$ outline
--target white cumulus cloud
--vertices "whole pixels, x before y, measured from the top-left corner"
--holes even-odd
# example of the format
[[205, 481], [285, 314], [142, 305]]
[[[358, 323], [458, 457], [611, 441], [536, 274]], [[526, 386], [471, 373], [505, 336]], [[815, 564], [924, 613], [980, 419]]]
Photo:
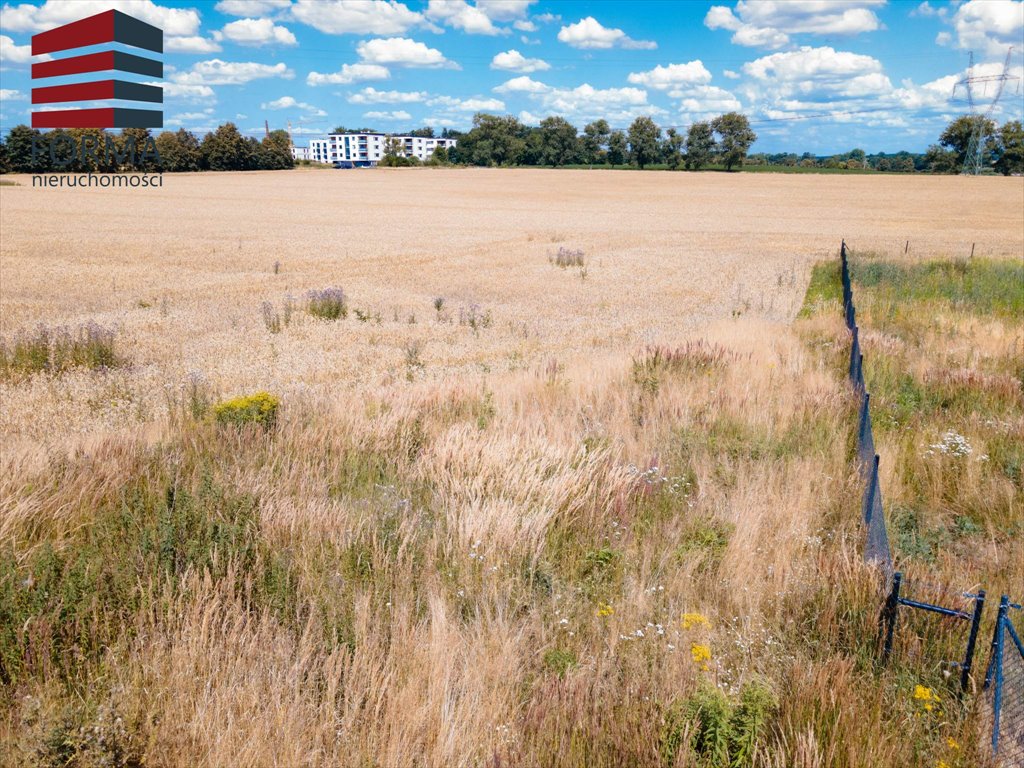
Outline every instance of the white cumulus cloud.
[[215, 9], [222, 14], [246, 17], [255, 17], [287, 10], [291, 7], [291, 0], [221, 0], [215, 5]]
[[298, 0], [291, 10], [291, 15], [297, 20], [327, 34], [384, 35], [403, 34], [411, 28], [422, 24], [425, 20], [422, 14], [411, 10], [403, 3], [392, 0]]
[[317, 116], [326, 116], [326, 112], [313, 105], [303, 102], [297, 101], [293, 96], [285, 96], [269, 102], [265, 102], [260, 105], [261, 109], [268, 110], [295, 109], [299, 109]]
[[8, 31], [21, 32], [39, 32], [112, 9], [120, 11], [160, 28], [168, 36], [191, 36], [197, 34], [200, 26], [200, 16], [196, 9], [170, 8], [158, 5], [150, 0], [76, 0], [72, 3], [65, 0], [47, 0], [40, 6], [23, 3], [15, 5], [4, 4], [2, 10], [3, 27]]
[[504, 102], [498, 99], [488, 99], [476, 97], [467, 99], [463, 99], [447, 96], [439, 96], [431, 99], [426, 103], [430, 106], [439, 107], [446, 110], [465, 112], [489, 112], [502, 111], [506, 108]]
[[665, 66], [658, 65], [654, 69], [644, 72], [630, 73], [627, 78], [628, 82], [632, 84], [664, 90], [686, 84], [708, 84], [712, 78], [711, 74], [699, 59], [682, 64], [669, 64]]
[[604, 27], [591, 15], [575, 23], [561, 28], [556, 39], [573, 47], [584, 49], [607, 49], [615, 47], [630, 49], [653, 49], [657, 47], [656, 43], [652, 41], [633, 40], [621, 29]]
[[238, 44], [250, 46], [277, 45], [293, 46], [297, 44], [297, 40], [294, 34], [284, 26], [278, 25], [268, 18], [245, 18], [227, 24], [218, 32], [214, 33], [217, 39], [226, 39]]
[[951, 20], [957, 37], [957, 46], [962, 49], [975, 49], [989, 56], [1005, 56], [1010, 46], [1015, 46], [1019, 54], [1024, 38], [1024, 0], [970, 0], [959, 7]]
[[195, 63], [189, 70], [173, 74], [170, 81], [184, 85], [241, 85], [257, 79], [272, 78], [291, 79], [295, 74], [283, 62], [271, 65], [254, 62], [231, 62], [213, 59]]
[[196, 35], [194, 36], [187, 36], [169, 37], [165, 39], [164, 48], [166, 52], [203, 54], [221, 52], [221, 47], [216, 41]]
[[507, 31], [496, 27], [489, 16], [478, 6], [469, 4], [466, 0], [429, 0], [426, 16], [430, 19], [439, 21], [470, 34], [497, 35]]
[[4, 35], [0, 35], [0, 63], [5, 64], [21, 64], [30, 63], [32, 59], [31, 49], [31, 45], [15, 45], [14, 41], [11, 37]]
[[409, 112], [402, 110], [396, 110], [394, 111], [370, 111], [363, 113], [363, 117], [369, 119], [391, 121], [406, 120], [410, 120], [412, 116]]
[[441, 67], [457, 68], [456, 64], [445, 58], [441, 51], [429, 47], [424, 43], [407, 38], [391, 37], [393, 38], [377, 38], [361, 42], [357, 46], [357, 52], [364, 61], [372, 64], [408, 67], [434, 68]]
[[425, 92], [402, 92], [395, 90], [386, 91], [378, 90], [372, 87], [365, 87], [360, 91], [349, 96], [347, 101], [358, 104], [391, 104], [424, 102], [430, 95]]
[[550, 69], [550, 65], [541, 59], [525, 57], [515, 49], [496, 54], [493, 58], [490, 65], [491, 69], [528, 73]]
[[878, 29], [881, 25], [873, 9], [885, 5], [885, 0], [739, 0], [734, 9], [727, 6], [712, 6], [707, 12], [704, 22], [709, 29], [723, 29], [733, 32], [732, 42], [742, 46], [776, 49], [786, 46], [792, 34], [853, 35]]
[[376, 64], [356, 63], [354, 64], [343, 64], [338, 72], [332, 73], [323, 73], [312, 71], [308, 74], [306, 81], [308, 85], [314, 86], [329, 84], [350, 84], [367, 81], [384, 80], [391, 78], [389, 68]]

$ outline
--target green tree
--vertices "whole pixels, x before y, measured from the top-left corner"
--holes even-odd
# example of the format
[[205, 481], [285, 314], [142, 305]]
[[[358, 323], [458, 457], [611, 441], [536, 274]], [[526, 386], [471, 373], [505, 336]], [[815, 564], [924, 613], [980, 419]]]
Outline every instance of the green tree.
[[666, 139], [663, 145], [663, 150], [664, 160], [672, 170], [678, 169], [683, 160], [684, 137], [677, 132], [675, 128], [669, 128], [666, 132]]
[[928, 172], [933, 173], [956, 173], [961, 166], [957, 161], [957, 153], [951, 150], [947, 150], [938, 145], [930, 145], [924, 156], [923, 163]]
[[514, 166], [520, 164], [526, 147], [527, 129], [514, 116], [499, 116], [478, 112], [473, 119], [473, 128], [459, 139], [458, 154], [460, 161], [483, 166]]
[[434, 138], [434, 129], [429, 126], [424, 126], [424, 127], [413, 129], [408, 135], [415, 137]]
[[612, 165], [620, 165], [625, 162], [627, 153], [627, 139], [625, 134], [620, 130], [616, 130], [610, 134], [608, 141], [607, 161]]
[[[41, 135], [39, 131], [23, 124], [12, 127], [8, 134], [6, 143], [9, 166], [13, 172], [30, 172], [47, 170], [49, 166], [49, 159], [44, 141], [40, 141]], [[37, 143], [37, 150], [39, 155], [35, 164], [33, 164], [32, 147], [34, 138]]]
[[715, 144], [713, 133], [710, 123], [706, 122], [695, 122], [688, 130], [686, 141], [685, 165], [688, 170], [698, 170], [711, 162]]
[[286, 131], [276, 130], [263, 139], [257, 152], [258, 162], [258, 167], [262, 169], [273, 170], [289, 169], [294, 167], [294, 158], [292, 154], [289, 138]]
[[995, 169], [1004, 175], [1019, 174], [1024, 173], [1024, 129], [1020, 120], [1006, 121], [999, 132], [999, 156], [995, 164]]
[[197, 171], [202, 169], [202, 155], [198, 139], [190, 132], [181, 127], [177, 132], [165, 131], [158, 135], [156, 139], [156, 145], [160, 154], [162, 169], [169, 172], [182, 172]]
[[428, 163], [432, 165], [449, 165], [449, 154], [447, 150], [444, 146], [436, 146], [432, 153]]
[[628, 129], [629, 148], [632, 161], [642, 169], [648, 164], [657, 161], [659, 154], [659, 142], [661, 134], [661, 130], [650, 117], [644, 116], [635, 119]]
[[603, 161], [602, 151], [604, 147], [608, 142], [611, 131], [609, 125], [606, 120], [600, 119], [586, 125], [580, 143], [584, 162], [591, 163], [599, 163]]
[[983, 144], [983, 165], [990, 165], [997, 148], [995, 123], [989, 119], [978, 116], [965, 115], [955, 119], [949, 123], [939, 138], [939, 145], [954, 154], [952, 165], [942, 172], [955, 173], [961, 170], [965, 162], [972, 135], [981, 120], [981, 140]]
[[240, 133], [234, 123], [227, 122], [205, 136], [201, 145], [201, 150], [205, 168], [216, 171], [243, 170], [249, 169], [252, 165], [252, 156], [253, 148]]
[[564, 118], [555, 116], [543, 119], [540, 123], [539, 134], [541, 138], [541, 160], [543, 164], [557, 167], [571, 162], [576, 159], [577, 144], [577, 129]]
[[756, 133], [751, 129], [747, 117], [734, 111], [715, 118], [711, 123], [711, 127], [718, 140], [718, 150], [727, 170], [742, 164], [750, 147], [757, 139]]

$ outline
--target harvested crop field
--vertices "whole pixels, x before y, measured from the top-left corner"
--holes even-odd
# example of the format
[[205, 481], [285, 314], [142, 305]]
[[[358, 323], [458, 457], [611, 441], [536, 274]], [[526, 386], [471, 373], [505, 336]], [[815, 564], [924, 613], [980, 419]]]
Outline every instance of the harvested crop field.
[[[911, 256], [966, 254], [977, 239], [979, 256], [1023, 256], [1019, 216], [1024, 190], [1019, 179], [986, 179], [535, 170], [378, 171], [168, 175], [161, 190], [32, 189], [30, 177], [0, 189], [3, 235], [0, 244], [0, 333], [6, 340], [37, 325], [76, 326], [91, 321], [116, 330], [119, 345], [132, 363], [100, 379], [71, 373], [59, 384], [1, 385], [0, 435], [6, 441], [56, 441], [161, 419], [167, 411], [167, 391], [199, 378], [225, 396], [257, 389], [337, 395], [415, 379], [476, 378], [626, 357], [645, 344], [677, 341], [702, 328], [738, 317], [788, 321], [799, 306], [811, 262], [831, 254], [842, 237], [864, 250], [901, 251], [909, 239]], [[308, 290], [342, 287], [350, 313], [343, 323], [323, 323], [301, 311]], [[558, 250], [582, 256], [582, 266], [557, 267]], [[290, 302], [295, 309], [281, 333], [267, 332], [275, 320], [284, 323]]]
[[[960, 639], [947, 624], [915, 653], [911, 619], [888, 666], [878, 664], [879, 571], [863, 562], [862, 486], [852, 458], [858, 408], [847, 381], [850, 337], [843, 319], [837, 245], [848, 240], [894, 560], [911, 581], [1012, 593], [1021, 582], [1024, 454], [1020, 179], [514, 170], [374, 170], [180, 175], [145, 193], [1, 187], [0, 311], [0, 766], [365, 766], [583, 768], [741, 766], [745, 768], [991, 768], [987, 709], [942, 666]], [[992, 637], [991, 611], [979, 636]]]

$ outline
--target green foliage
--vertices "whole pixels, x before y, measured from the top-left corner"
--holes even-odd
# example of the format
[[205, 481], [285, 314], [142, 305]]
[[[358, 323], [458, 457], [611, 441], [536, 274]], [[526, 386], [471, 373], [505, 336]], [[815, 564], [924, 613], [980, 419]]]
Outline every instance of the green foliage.
[[608, 121], [601, 119], [587, 124], [584, 128], [583, 135], [580, 139], [580, 149], [582, 162], [592, 164], [604, 162], [604, 148], [608, 143], [611, 133]]
[[203, 170], [203, 156], [200, 143], [194, 134], [182, 128], [175, 132], [165, 131], [157, 136], [155, 141], [161, 160], [161, 170], [169, 172], [190, 172]]
[[17, 337], [10, 345], [0, 342], [0, 377], [27, 375], [40, 372], [59, 374], [74, 368], [105, 369], [119, 366], [126, 362], [115, 352], [115, 331], [90, 323], [73, 330], [62, 328], [53, 329], [40, 325], [35, 332]]
[[717, 146], [718, 152], [728, 171], [737, 166], [741, 166], [749, 148], [757, 140], [757, 135], [750, 127], [748, 119], [742, 114], [732, 112], [715, 118], [711, 123], [711, 128], [717, 136]]
[[[776, 714], [778, 706], [776, 696], [766, 683], [755, 680], [744, 685], [737, 701], [733, 701], [720, 689], [708, 683], [702, 683], [688, 699], [671, 707], [665, 719], [660, 751], [663, 766], [675, 765], [680, 748], [688, 747], [697, 764], [709, 768], [750, 768], [754, 763], [759, 740]], [[689, 731], [689, 744], [683, 743]]]
[[577, 665], [578, 661], [576, 655], [570, 651], [562, 649], [554, 648], [545, 652], [543, 659], [543, 663], [546, 668], [556, 674], [560, 677], [564, 677], [568, 670]]
[[670, 169], [675, 170], [683, 163], [683, 147], [686, 139], [673, 128], [669, 128], [666, 133], [666, 139], [663, 145], [663, 159]]
[[541, 164], [558, 167], [575, 161], [578, 153], [576, 127], [562, 117], [548, 117], [540, 122], [539, 133], [541, 145]]
[[13, 542], [0, 549], [0, 682], [7, 686], [55, 668], [61, 676], [73, 681], [84, 666], [96, 662], [124, 633], [131, 633], [135, 617], [143, 609], [169, 598], [181, 588], [181, 578], [188, 573], [207, 573], [215, 580], [226, 577], [231, 566], [253, 577], [253, 604], [284, 609], [294, 603], [294, 586], [279, 560], [261, 541], [255, 501], [250, 497], [231, 494], [206, 479], [193, 489], [185, 489], [172, 480], [156, 488], [141, 479], [126, 486], [117, 501], [98, 510], [89, 524], [80, 527], [58, 548], [46, 542], [26, 552], [15, 551]]
[[343, 319], [347, 316], [348, 310], [347, 299], [344, 292], [341, 288], [329, 288], [320, 290], [310, 291], [307, 295], [307, 312], [315, 317], [327, 320]]
[[999, 133], [999, 155], [994, 166], [996, 170], [1004, 175], [1019, 174], [1024, 174], [1024, 127], [1019, 119], [1005, 122]]
[[819, 311], [822, 306], [831, 302], [842, 302], [842, 284], [840, 264], [837, 260], [819, 263], [814, 265], [800, 314], [801, 317], [808, 317]]
[[280, 402], [279, 398], [266, 392], [257, 393], [228, 400], [215, 405], [213, 409], [214, 417], [218, 423], [240, 426], [251, 424], [256, 424], [266, 429], [270, 429], [275, 425]]
[[658, 160], [659, 154], [659, 145], [661, 130], [650, 117], [644, 116], [635, 119], [628, 129], [630, 160], [642, 169], [647, 165]]
[[626, 135], [621, 130], [616, 130], [611, 133], [608, 140], [607, 162], [614, 166], [625, 163], [628, 147]]
[[882, 261], [855, 261], [851, 266], [851, 277], [858, 285], [874, 291], [876, 303], [907, 307], [914, 303], [934, 301], [944, 303], [957, 310], [1013, 318], [1024, 316], [1024, 263], [1014, 260], [999, 261], [976, 258], [971, 260], [949, 261], [933, 261], [911, 264]]
[[483, 166], [514, 166], [521, 163], [526, 147], [526, 138], [528, 131], [518, 119], [510, 115], [501, 117], [478, 112], [473, 119], [473, 128], [466, 134], [460, 138], [457, 147], [457, 156], [460, 161]]

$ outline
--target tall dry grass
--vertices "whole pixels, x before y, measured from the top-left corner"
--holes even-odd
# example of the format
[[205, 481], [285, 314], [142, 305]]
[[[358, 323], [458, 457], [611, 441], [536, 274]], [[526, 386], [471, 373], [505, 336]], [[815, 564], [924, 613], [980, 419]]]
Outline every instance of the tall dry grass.
[[[954, 634], [913, 628], [888, 669], [876, 664], [879, 575], [861, 563], [860, 489], [852, 461], [855, 408], [842, 374], [847, 342], [833, 269], [817, 272], [806, 314], [792, 324], [806, 271], [777, 250], [764, 264], [752, 259], [743, 236], [719, 245], [744, 257], [650, 263], [618, 241], [625, 259], [601, 250], [602, 236], [569, 244], [587, 249], [587, 279], [553, 269], [543, 254], [566, 239], [549, 216], [533, 211], [527, 240], [484, 245], [475, 225], [458, 231], [446, 278], [460, 289], [436, 306], [441, 291], [408, 269], [388, 306], [366, 263], [342, 280], [312, 256], [289, 285], [237, 285], [234, 275], [206, 274], [196, 294], [119, 315], [117, 343], [129, 364], [112, 370], [77, 369], [2, 381], [4, 431], [18, 448], [0, 453], [0, 765], [703, 766], [986, 766], [983, 706], [973, 694], [960, 703], [938, 665]], [[880, 403], [878, 437], [900, 566], [956, 588], [1010, 589], [1020, 581], [1019, 476], [1012, 474], [1018, 414], [1012, 360], [1021, 322], [939, 297], [899, 297], [908, 309], [894, 326], [878, 286], [857, 286], [870, 388]], [[277, 334], [263, 324], [261, 301], [343, 283], [352, 313], [327, 323], [299, 311]], [[264, 423], [223, 423], [212, 415], [220, 399], [267, 389], [282, 400]], [[992, 459], [961, 465], [923, 453], [949, 428]], [[504, 301], [481, 290], [491, 272], [466, 268], [493, 254], [510, 276]], [[249, 262], [240, 242], [211, 239], [234, 268]], [[44, 311], [26, 288], [15, 303], [18, 322]], [[914, 686], [932, 687], [943, 706], [924, 711]], [[124, 275], [135, 297], [151, 264]], [[658, 206], [679, 203], [677, 189], [659, 188]], [[930, 332], [933, 303], [950, 322]], [[727, 263], [708, 283], [693, 275]], [[509, 243], [536, 251], [528, 265]], [[25, 286], [28, 258], [12, 272]], [[415, 342], [423, 369], [405, 359]], [[566, 306], [592, 310], [564, 320]], [[96, 314], [119, 313], [96, 298]], [[595, 217], [591, 204], [570, 216]]]

